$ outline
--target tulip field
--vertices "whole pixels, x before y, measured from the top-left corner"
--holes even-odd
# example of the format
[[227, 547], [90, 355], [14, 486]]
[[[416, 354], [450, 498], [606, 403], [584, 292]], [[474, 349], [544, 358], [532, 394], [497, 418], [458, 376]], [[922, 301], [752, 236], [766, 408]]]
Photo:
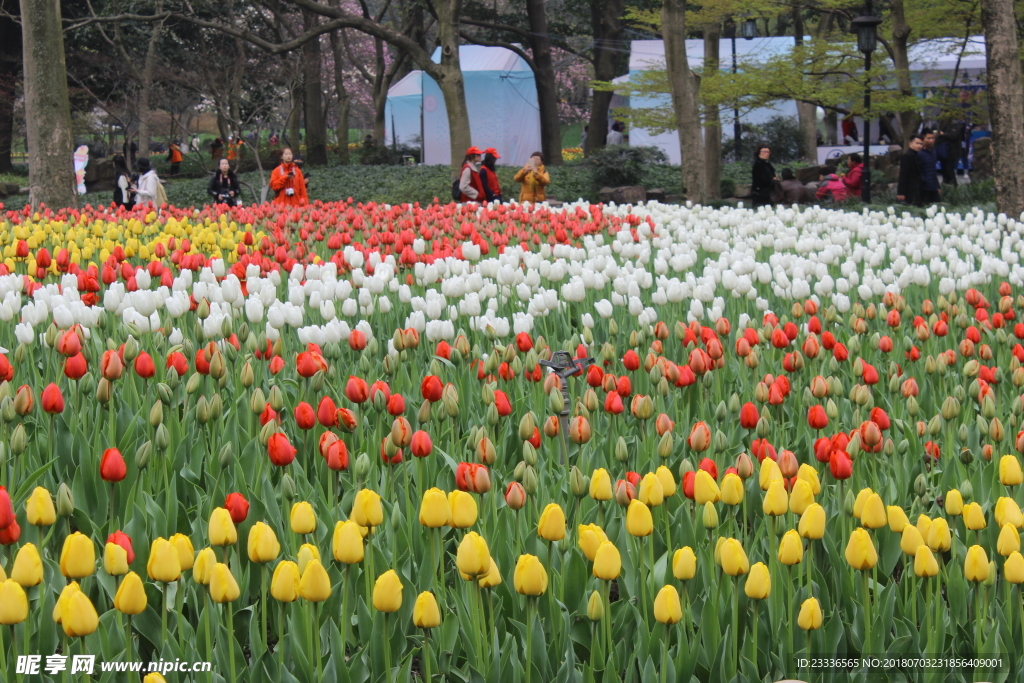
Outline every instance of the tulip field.
[[[780, 209], [710, 208], [686, 205], [385, 205], [346, 202], [287, 208], [265, 206], [117, 212], [104, 208], [0, 214], [0, 681], [548, 682], [1019, 681], [1024, 667], [1024, 559], [1021, 552], [1024, 422], [1024, 223], [996, 215]], [[121, 674], [99, 663], [156, 661], [210, 666]], [[94, 655], [95, 671], [71, 672], [72, 657]], [[54, 655], [68, 658], [66, 669], [46, 667]]]

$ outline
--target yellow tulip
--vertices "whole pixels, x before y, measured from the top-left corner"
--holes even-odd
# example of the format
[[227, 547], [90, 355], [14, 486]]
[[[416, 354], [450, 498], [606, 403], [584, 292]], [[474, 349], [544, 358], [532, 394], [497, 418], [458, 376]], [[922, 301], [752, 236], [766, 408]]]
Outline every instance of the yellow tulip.
[[686, 581], [694, 577], [696, 570], [696, 558], [693, 550], [688, 546], [676, 550], [673, 555], [672, 562], [673, 575], [677, 580]]
[[469, 532], [464, 536], [457, 549], [456, 564], [460, 572], [472, 579], [479, 577], [486, 574], [490, 565], [490, 553], [486, 542], [477, 532]]
[[419, 520], [422, 525], [428, 528], [438, 528], [449, 525], [451, 518], [451, 511], [446, 494], [435, 486], [424, 492], [421, 503], [419, 514]]
[[886, 508], [888, 524], [892, 532], [897, 533], [902, 533], [905, 527], [909, 525], [909, 521], [905, 513], [901, 507], [893, 505]]
[[979, 583], [984, 581], [988, 578], [989, 572], [989, 562], [984, 549], [979, 545], [973, 545], [968, 550], [965, 558], [964, 569], [965, 578], [970, 581]]
[[472, 494], [459, 490], [454, 490], [448, 494], [448, 501], [451, 512], [451, 524], [452, 528], [463, 529], [471, 527], [476, 522], [478, 515], [478, 510], [476, 501]]
[[786, 513], [788, 509], [788, 498], [784, 484], [781, 480], [773, 480], [764, 495], [762, 506], [763, 513], [772, 516], [780, 516]]
[[679, 596], [677, 591], [673, 585], [666, 585], [659, 592], [654, 601], [654, 615], [656, 620], [660, 623], [670, 625], [677, 623], [682, 619], [682, 610]]
[[217, 603], [221, 604], [231, 602], [238, 599], [240, 591], [235, 578], [226, 564], [222, 563], [216, 563], [211, 571], [209, 583], [209, 588], [212, 600]]
[[819, 602], [816, 598], [812, 597], [807, 599], [802, 603], [798, 618], [798, 624], [801, 629], [809, 631], [820, 628], [823, 618]]
[[357, 493], [351, 511], [350, 518], [357, 524], [364, 527], [375, 527], [380, 525], [383, 521], [383, 510], [381, 502], [381, 497], [373, 490], [364, 488]]
[[433, 592], [425, 591], [420, 593], [415, 602], [413, 612], [413, 622], [416, 627], [426, 629], [436, 628], [440, 624], [441, 618], [440, 611]]
[[120, 576], [129, 572], [129, 566], [127, 560], [127, 552], [122, 546], [109, 542], [105, 545], [104, 552], [104, 569], [107, 574], [111, 576]]
[[937, 575], [939, 569], [938, 564], [932, 552], [923, 542], [918, 548], [915, 554], [914, 569], [917, 576], [923, 578], [928, 578]]
[[604, 604], [599, 592], [595, 590], [592, 592], [588, 601], [587, 612], [588, 618], [592, 621], [601, 621], [604, 616]]
[[994, 515], [998, 525], [1001, 527], [1005, 524], [1010, 524], [1019, 529], [1024, 528], [1024, 517], [1019, 506], [1013, 498], [1007, 497], [1000, 497], [997, 501], [995, 508]]
[[969, 530], [981, 530], [987, 527], [987, 522], [980, 504], [973, 502], [963, 506], [962, 514], [965, 526]]
[[771, 589], [771, 577], [767, 567], [763, 563], [759, 562], [750, 567], [750, 571], [745, 582], [744, 590], [747, 597], [751, 599], [760, 600], [766, 599], [770, 595]]
[[803, 550], [802, 540], [797, 531], [791, 529], [785, 533], [779, 544], [778, 557], [779, 562], [784, 565], [791, 566], [802, 562]]
[[211, 547], [206, 547], [198, 553], [193, 568], [193, 578], [199, 585], [209, 585], [214, 567], [217, 563], [216, 554]]
[[612, 488], [612, 482], [609, 473], [603, 468], [596, 468], [592, 475], [589, 488], [589, 494], [592, 499], [599, 501], [605, 501], [609, 500], [613, 497]]
[[802, 515], [805, 510], [814, 502], [814, 496], [811, 485], [808, 481], [798, 479], [793, 486], [789, 496], [789, 510], [797, 515]]
[[662, 485], [663, 495], [666, 499], [672, 496], [677, 492], [677, 483], [671, 470], [664, 466], [659, 466], [655, 473]]
[[737, 474], [730, 472], [723, 477], [721, 488], [721, 499], [723, 503], [733, 506], [741, 504], [744, 497], [744, 492], [743, 481]]
[[543, 595], [547, 589], [548, 581], [547, 572], [537, 557], [533, 555], [524, 554], [519, 557], [514, 573], [514, 588], [520, 594], [533, 597]]
[[210, 545], [216, 547], [232, 545], [237, 542], [237, 532], [233, 521], [228, 511], [225, 508], [219, 507], [214, 509], [210, 517], [208, 525], [208, 533]]
[[55, 623], [60, 624], [62, 620], [62, 614], [66, 604], [73, 594], [80, 592], [80, 586], [78, 582], [72, 581], [63, 588], [56, 602], [52, 613], [52, 617]]
[[1024, 471], [1022, 471], [1020, 462], [1015, 455], [1008, 454], [1002, 456], [999, 463], [999, 474], [1001, 483], [1005, 486], [1016, 486], [1024, 482]]
[[537, 530], [540, 537], [550, 542], [559, 541], [565, 537], [566, 529], [565, 515], [561, 507], [555, 503], [549, 503], [542, 512], [539, 520]]
[[948, 524], [945, 519], [940, 517], [932, 520], [926, 541], [930, 549], [937, 552], [943, 552], [949, 549], [951, 544], [951, 536]]
[[900, 545], [902, 552], [909, 556], [915, 556], [919, 547], [925, 543], [917, 527], [908, 524], [904, 528], [901, 537]]
[[60, 558], [60, 566], [61, 572], [65, 577], [73, 579], [83, 578], [92, 574], [95, 568], [95, 549], [91, 540], [80, 532], [75, 532], [65, 538]]
[[997, 541], [997, 552], [1001, 555], [1005, 557], [1020, 551], [1020, 535], [1016, 528], [1009, 524], [1005, 524], [1002, 528]]
[[263, 522], [256, 522], [249, 531], [247, 547], [249, 560], [255, 563], [266, 563], [276, 560], [281, 550], [279, 542], [272, 528]]
[[146, 675], [141, 683], [167, 683], [166, 679], [160, 673], [154, 672]]
[[706, 470], [697, 470], [694, 481], [694, 499], [698, 505], [703, 505], [708, 502], [715, 503], [721, 500], [721, 492], [713, 477]]
[[312, 544], [305, 543], [301, 546], [297, 554], [297, 563], [299, 568], [300, 574], [304, 574], [307, 565], [314, 560], [320, 561], [320, 555], [318, 547]]
[[825, 509], [819, 503], [813, 503], [807, 507], [801, 516], [798, 526], [798, 531], [801, 537], [811, 540], [818, 540], [822, 538], [824, 534], [826, 519]]
[[176, 533], [171, 537], [170, 542], [177, 552], [179, 556], [179, 561], [182, 572], [193, 568], [195, 559], [195, 550], [189, 537], [180, 533]]
[[[1004, 575], [1007, 581], [1014, 584], [1019, 584], [1024, 583], [1024, 556], [1019, 552], [1012, 552], [1009, 556], [1004, 564]], [[2, 600], [0, 600], [0, 605], [2, 605]]]
[[852, 532], [845, 553], [845, 558], [850, 566], [858, 570], [866, 570], [874, 567], [878, 559], [877, 552], [870, 536], [864, 528], [859, 527]]
[[719, 524], [719, 517], [714, 504], [709, 501], [703, 504], [702, 521], [704, 527], [709, 530], [717, 528]]
[[664, 491], [660, 480], [655, 473], [648, 472], [641, 481], [637, 498], [650, 507], [659, 507], [664, 501]]
[[885, 507], [880, 496], [876, 493], [871, 492], [866, 498], [859, 515], [861, 523], [865, 528], [876, 529], [886, 526], [888, 522]]
[[293, 533], [300, 534], [308, 534], [312, 533], [316, 530], [317, 524], [316, 516], [311, 504], [305, 501], [295, 502], [291, 509], [290, 516], [290, 526]]
[[608, 540], [602, 528], [596, 524], [578, 525], [578, 543], [582, 551], [589, 561], [593, 562], [599, 547], [602, 543]]
[[78, 590], [67, 599], [61, 609], [61, 624], [66, 635], [70, 637], [84, 637], [94, 633], [98, 626], [99, 617], [92, 603], [84, 593]]
[[628, 532], [632, 535], [638, 537], [644, 537], [650, 535], [653, 531], [653, 518], [650, 510], [645, 504], [635, 498], [630, 503], [627, 512], [626, 524]]
[[724, 572], [731, 576], [745, 575], [749, 570], [749, 561], [741, 544], [736, 538], [728, 538], [723, 541], [720, 547], [721, 565]]
[[947, 492], [944, 503], [944, 508], [947, 515], [954, 516], [961, 515], [964, 505], [961, 493], [956, 489], [952, 489]]
[[621, 557], [618, 548], [612, 543], [605, 539], [600, 545], [595, 555], [592, 572], [595, 577], [602, 580], [610, 581], [618, 578], [621, 571]]
[[121, 613], [134, 616], [145, 611], [148, 601], [142, 580], [135, 572], [128, 572], [122, 580], [116, 592], [113, 603], [115, 608]]
[[335, 560], [349, 565], [361, 562], [364, 557], [364, 548], [363, 537], [360, 531], [360, 526], [351, 520], [337, 522], [334, 531], [332, 542], [332, 550]]
[[863, 509], [869, 497], [874, 493], [872, 489], [866, 487], [859, 492], [855, 500], [853, 511], [853, 516], [859, 519], [861, 518]]
[[28, 588], [41, 584], [43, 577], [43, 568], [41, 559], [35, 545], [31, 543], [25, 543], [19, 550], [16, 556], [10, 578], [15, 581], [24, 588]]
[[383, 613], [393, 613], [400, 609], [402, 604], [402, 594], [403, 586], [395, 570], [389, 570], [377, 578], [373, 589], [372, 600], [374, 609]]
[[916, 527], [921, 535], [922, 539], [927, 539], [931, 526], [931, 519], [926, 515], [920, 514], [916, 523]]
[[280, 602], [288, 603], [296, 601], [300, 595], [300, 572], [296, 563], [289, 560], [283, 560], [276, 566], [273, 574], [271, 586], [271, 594], [274, 599]]
[[498, 566], [492, 557], [489, 561], [490, 562], [488, 572], [477, 581], [481, 588], [494, 588], [502, 583], [502, 578]]
[[28, 603], [27, 596], [22, 586], [12, 579], [7, 579], [0, 583], [0, 626], [12, 626], [24, 622], [28, 615]]
[[774, 481], [783, 482], [783, 477], [776, 461], [766, 457], [761, 463], [759, 467], [759, 485], [762, 491], [767, 491], [770, 485]]
[[29, 524], [36, 526], [48, 526], [53, 524], [57, 518], [52, 496], [48, 490], [42, 487], [36, 487], [26, 502], [26, 518]]
[[329, 598], [332, 592], [330, 579], [320, 560], [315, 558], [309, 560], [301, 574], [299, 586], [299, 595], [304, 599], [310, 602], [321, 602]]
[[151, 580], [167, 583], [177, 581], [180, 577], [181, 572], [180, 565], [180, 560], [177, 552], [166, 539], [161, 537], [153, 541], [147, 564], [147, 573]]
[[820, 494], [821, 490], [820, 480], [816, 469], [812, 465], [805, 463], [800, 465], [797, 475], [798, 480], [803, 480], [808, 482], [811, 486], [813, 495], [816, 496]]

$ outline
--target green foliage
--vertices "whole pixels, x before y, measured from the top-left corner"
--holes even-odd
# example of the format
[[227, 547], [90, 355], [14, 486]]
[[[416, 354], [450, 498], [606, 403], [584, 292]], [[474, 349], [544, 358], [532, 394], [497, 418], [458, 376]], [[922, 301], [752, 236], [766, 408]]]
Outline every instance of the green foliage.
[[596, 152], [586, 159], [585, 165], [591, 169], [593, 183], [595, 190], [602, 188], [643, 184], [645, 169], [655, 164], [666, 164], [668, 159], [664, 152], [655, 147], [608, 146]]
[[359, 157], [359, 163], [365, 166], [392, 166], [405, 165], [406, 158], [411, 157], [418, 163], [421, 149], [403, 145], [395, 147], [383, 145], [372, 145], [367, 147], [363, 147], [358, 150]]
[[[774, 116], [765, 123], [759, 126], [744, 126], [740, 137], [739, 158], [735, 160], [741, 163], [752, 162], [754, 151], [759, 144], [767, 144], [771, 148], [773, 164], [793, 162], [800, 158], [800, 131], [798, 118], [794, 117]], [[735, 144], [723, 145], [723, 151], [735, 157]]]

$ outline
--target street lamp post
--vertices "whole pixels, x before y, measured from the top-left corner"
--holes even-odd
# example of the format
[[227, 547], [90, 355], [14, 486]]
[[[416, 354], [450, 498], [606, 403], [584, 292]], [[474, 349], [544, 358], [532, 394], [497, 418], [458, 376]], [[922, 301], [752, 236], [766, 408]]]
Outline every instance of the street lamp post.
[[[741, 128], [738, 105], [734, 107], [734, 152], [737, 162], [740, 161], [741, 137]], [[751, 40], [757, 36], [757, 32], [756, 19], [748, 18], [744, 20], [742, 27], [742, 37], [746, 40]], [[735, 76], [737, 72], [736, 33], [736, 25], [733, 21], [733, 29], [731, 33], [731, 70], [735, 81]]]
[[872, 15], [871, 0], [867, 0], [865, 15], [856, 18], [851, 22], [856, 30], [858, 48], [865, 56], [864, 125], [864, 150], [862, 182], [862, 203], [869, 204], [871, 199], [870, 156], [870, 85], [869, 74], [871, 67], [871, 54], [875, 50], [877, 39], [876, 30], [883, 20]]

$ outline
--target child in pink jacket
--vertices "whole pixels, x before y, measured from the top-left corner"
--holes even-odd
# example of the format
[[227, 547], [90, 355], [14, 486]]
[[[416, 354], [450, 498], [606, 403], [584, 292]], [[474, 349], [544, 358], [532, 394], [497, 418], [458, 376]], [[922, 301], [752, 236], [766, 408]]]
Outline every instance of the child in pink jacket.
[[823, 183], [816, 192], [817, 199], [823, 200], [829, 197], [835, 202], [844, 202], [848, 197], [848, 189], [836, 174], [829, 174], [824, 179]]

